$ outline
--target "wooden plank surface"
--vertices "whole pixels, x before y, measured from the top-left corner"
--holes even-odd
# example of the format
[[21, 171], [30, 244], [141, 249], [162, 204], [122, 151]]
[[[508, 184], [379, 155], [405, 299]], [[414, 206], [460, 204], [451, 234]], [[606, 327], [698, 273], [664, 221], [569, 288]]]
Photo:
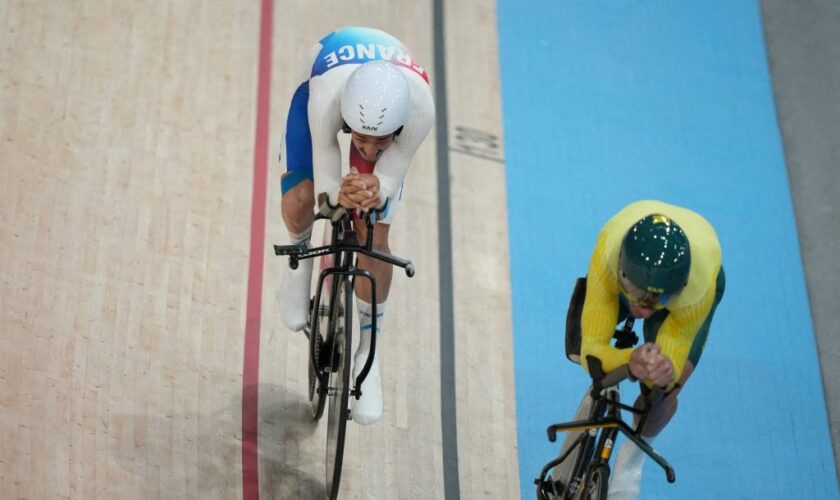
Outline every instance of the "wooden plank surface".
[[236, 498], [241, 489], [238, 473], [243, 326], [253, 137], [258, 6], [241, 3], [133, 3], [87, 2], [2, 2], [0, 98], [2, 140], [0, 194], [0, 261], [2, 265], [2, 412], [0, 487], [3, 498]]
[[452, 208], [455, 332], [460, 487], [463, 498], [519, 498], [518, 458], [516, 444], [511, 307], [508, 255], [507, 211], [495, 2], [445, 2], [445, 36]]

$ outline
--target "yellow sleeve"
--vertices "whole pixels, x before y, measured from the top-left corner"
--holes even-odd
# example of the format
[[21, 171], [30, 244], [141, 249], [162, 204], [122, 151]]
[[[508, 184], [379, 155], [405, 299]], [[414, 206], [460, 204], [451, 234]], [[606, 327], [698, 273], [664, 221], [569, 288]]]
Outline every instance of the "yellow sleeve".
[[661, 353], [670, 359], [674, 366], [675, 376], [674, 383], [680, 379], [696, 335], [701, 326], [711, 309], [715, 295], [715, 286], [710, 286], [699, 302], [671, 311], [661, 326], [657, 335], [656, 343], [660, 346]]
[[591, 354], [601, 360], [604, 371], [608, 372], [628, 362], [633, 348], [617, 349], [610, 344], [615, 331], [619, 307], [618, 303], [619, 287], [616, 273], [608, 263], [607, 233], [603, 230], [599, 237], [591, 260], [587, 278], [587, 286], [581, 321], [581, 365], [588, 371], [586, 356]]

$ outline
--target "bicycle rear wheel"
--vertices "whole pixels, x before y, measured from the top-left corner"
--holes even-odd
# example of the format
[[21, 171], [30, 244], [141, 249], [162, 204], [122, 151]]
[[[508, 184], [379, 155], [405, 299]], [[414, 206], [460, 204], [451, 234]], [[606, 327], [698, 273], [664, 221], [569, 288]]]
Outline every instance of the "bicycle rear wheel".
[[[319, 284], [321, 293], [311, 299], [310, 308], [309, 339], [310, 343], [309, 384], [309, 398], [313, 420], [318, 420], [322, 417], [326, 405], [329, 380], [332, 346], [328, 343], [332, 338], [329, 332], [332, 326], [330, 322], [330, 303], [334, 292], [332, 286], [333, 275], [327, 274]], [[317, 274], [326, 269], [333, 266], [335, 257], [331, 255], [324, 255], [317, 259], [318, 267]], [[326, 223], [323, 234], [322, 243], [326, 247], [332, 243], [332, 227]]]
[[337, 287], [338, 292], [329, 319], [330, 329], [332, 333], [330, 342], [331, 348], [328, 388], [329, 409], [327, 423], [326, 466], [326, 497], [332, 500], [337, 499], [342, 467], [346, 426], [348, 418], [348, 400], [350, 389], [350, 362], [352, 323], [352, 302], [353, 292], [350, 277], [337, 275], [332, 278], [338, 280]]
[[310, 316], [310, 324], [311, 330], [309, 334], [310, 349], [311, 353], [309, 357], [309, 394], [310, 408], [313, 419], [317, 420], [322, 417], [327, 399], [326, 394], [329, 372], [326, 370], [330, 356], [330, 347], [324, 342], [328, 335], [329, 322], [328, 313], [329, 309], [327, 300], [330, 294], [324, 294], [318, 299], [320, 303], [314, 304]]

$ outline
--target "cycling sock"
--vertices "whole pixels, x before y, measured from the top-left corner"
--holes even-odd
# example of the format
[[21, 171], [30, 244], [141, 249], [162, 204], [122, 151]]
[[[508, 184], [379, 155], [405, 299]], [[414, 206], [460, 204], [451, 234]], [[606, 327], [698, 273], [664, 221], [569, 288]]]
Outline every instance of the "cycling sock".
[[[621, 447], [617, 455], [611, 482], [609, 489], [608, 500], [634, 500], [639, 496], [640, 482], [645, 454], [634, 442], [627, 440]], [[645, 438], [648, 444], [652, 444], [654, 438]]]
[[[360, 341], [356, 353], [364, 352], [368, 352], [371, 338], [372, 320], [372, 305], [356, 297], [357, 308], [360, 328]], [[377, 304], [377, 336], [381, 333], [382, 320], [384, 315], [385, 303]]]
[[310, 240], [312, 230], [312, 226], [308, 226], [310, 227], [306, 229], [303, 232], [296, 234], [289, 232], [290, 240], [291, 244], [296, 245], [306, 242]]

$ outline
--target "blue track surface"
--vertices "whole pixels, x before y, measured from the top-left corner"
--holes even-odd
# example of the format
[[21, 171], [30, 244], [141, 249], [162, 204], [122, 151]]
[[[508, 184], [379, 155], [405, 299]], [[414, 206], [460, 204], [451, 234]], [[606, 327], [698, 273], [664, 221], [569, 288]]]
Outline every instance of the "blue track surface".
[[566, 361], [563, 352], [564, 315], [575, 276], [584, 275], [598, 229], [612, 214], [631, 201], [650, 197], [691, 208], [703, 214], [716, 228], [722, 244], [727, 277], [726, 295], [717, 312], [703, 359], [681, 397], [680, 409], [655, 446], [676, 467], [677, 483], [669, 485], [655, 464], [646, 463], [641, 498], [838, 498], [838, 490], [793, 213], [769, 79], [758, 5], [750, 1], [668, 2], [550, 2], [499, 0], [498, 5], [512, 274], [518, 431], [522, 498], [534, 498], [532, 481], [542, 464], [556, 455], [557, 446], [546, 442], [545, 426], [570, 418], [588, 382], [582, 369]]

